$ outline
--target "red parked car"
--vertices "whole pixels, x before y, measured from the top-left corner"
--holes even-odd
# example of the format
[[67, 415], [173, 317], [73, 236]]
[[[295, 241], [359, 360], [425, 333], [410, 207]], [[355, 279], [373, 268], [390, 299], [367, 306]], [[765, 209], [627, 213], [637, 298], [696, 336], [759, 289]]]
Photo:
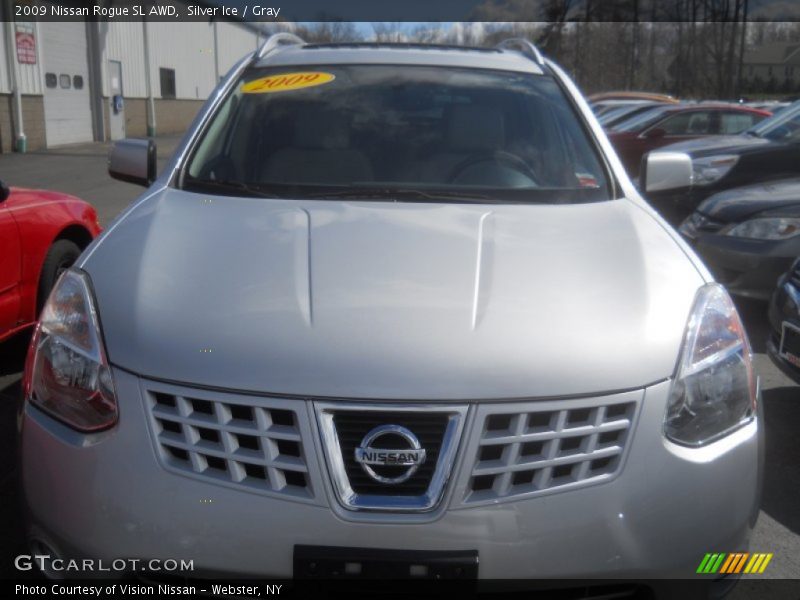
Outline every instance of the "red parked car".
[[687, 105], [674, 105], [664, 104], [621, 123], [608, 132], [608, 136], [629, 175], [633, 178], [638, 177], [642, 157], [651, 150], [674, 143], [700, 137], [716, 135], [733, 135], [741, 133], [772, 114], [767, 111], [744, 106], [699, 104]]
[[40, 309], [61, 272], [73, 264], [80, 254], [101, 231], [95, 209], [84, 201], [63, 193], [7, 187], [0, 182], [0, 343], [35, 322]]

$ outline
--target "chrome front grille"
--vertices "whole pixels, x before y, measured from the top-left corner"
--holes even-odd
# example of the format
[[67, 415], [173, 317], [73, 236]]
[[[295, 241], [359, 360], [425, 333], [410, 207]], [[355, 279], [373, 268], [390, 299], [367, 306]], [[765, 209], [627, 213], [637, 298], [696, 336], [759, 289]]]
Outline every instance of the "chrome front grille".
[[[329, 503], [322, 489], [326, 470], [339, 504], [348, 511], [426, 512], [439, 508], [449, 486], [450, 508], [466, 508], [565, 491], [611, 480], [620, 474], [630, 447], [643, 394], [642, 390], [597, 398], [452, 404], [423, 404], [309, 401], [220, 392], [141, 380], [143, 398], [157, 459], [167, 471], [215, 484], [291, 500], [322, 505]], [[428, 458], [411, 477], [398, 482], [383, 482], [369, 475], [369, 469], [354, 459], [371, 430], [389, 425], [411, 431]], [[406, 467], [371, 466], [381, 476], [392, 478]], [[384, 437], [371, 448], [406, 448]]]
[[[467, 412], [467, 406], [445, 405], [415, 405], [318, 402], [315, 406], [325, 454], [334, 488], [343, 507], [350, 510], [393, 511], [430, 511], [437, 507], [452, 473], [457, 450]], [[426, 462], [409, 478], [401, 482], [381, 482], [367, 472], [355, 459], [356, 448], [362, 444], [366, 435], [379, 426], [397, 426], [407, 429], [417, 440], [426, 453]], [[372, 470], [385, 469], [379, 475], [393, 478], [409, 468], [384, 466]], [[407, 446], [388, 444], [392, 448], [401, 449]]]
[[[383, 412], [378, 416], [381, 423], [398, 425], [407, 428], [414, 433], [426, 451], [426, 462], [406, 481], [393, 485], [379, 483], [369, 476], [355, 459], [355, 450], [361, 443], [364, 438], [376, 425], [376, 414], [365, 413], [358, 411], [342, 411], [333, 413], [333, 421], [339, 440], [345, 469], [352, 488], [358, 494], [417, 496], [426, 493], [434, 474], [449, 418], [446, 413], [403, 413]], [[393, 476], [398, 475], [403, 471], [403, 467], [385, 467], [386, 475]]]
[[640, 393], [631, 393], [598, 399], [533, 402], [528, 403], [486, 404], [480, 406], [473, 428], [473, 438], [467, 451], [468, 463], [461, 488], [465, 505], [531, 496], [608, 480], [619, 472], [632, 435]]
[[300, 425], [302, 413], [296, 411], [306, 409], [303, 402], [226, 394], [197, 390], [154, 389], [151, 385], [144, 393], [157, 453], [165, 466], [169, 470], [252, 491], [291, 497], [300, 500], [313, 498], [313, 488], [308, 466], [308, 454], [313, 454], [313, 450], [306, 451]]

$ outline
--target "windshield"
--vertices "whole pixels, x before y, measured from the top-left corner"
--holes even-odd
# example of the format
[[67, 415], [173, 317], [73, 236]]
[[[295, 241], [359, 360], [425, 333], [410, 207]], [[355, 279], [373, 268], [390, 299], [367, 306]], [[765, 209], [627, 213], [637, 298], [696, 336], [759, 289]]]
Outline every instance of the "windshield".
[[316, 66], [304, 68], [252, 68], [247, 70], [212, 119], [185, 168], [182, 184], [185, 189], [213, 188], [218, 193], [262, 195], [297, 198], [354, 197], [435, 198], [514, 201], [581, 202], [610, 198], [605, 173], [594, 147], [580, 121], [555, 80], [547, 76], [511, 72], [419, 66], [356, 65]]
[[658, 120], [668, 111], [675, 108], [674, 104], [670, 105], [658, 106], [650, 109], [629, 119], [622, 121], [613, 127], [613, 131], [630, 132], [639, 131], [654, 123]]
[[756, 126], [748, 130], [747, 133], [775, 141], [779, 141], [796, 142], [800, 141], [800, 100], [791, 105], [782, 109], [771, 117], [762, 121]]

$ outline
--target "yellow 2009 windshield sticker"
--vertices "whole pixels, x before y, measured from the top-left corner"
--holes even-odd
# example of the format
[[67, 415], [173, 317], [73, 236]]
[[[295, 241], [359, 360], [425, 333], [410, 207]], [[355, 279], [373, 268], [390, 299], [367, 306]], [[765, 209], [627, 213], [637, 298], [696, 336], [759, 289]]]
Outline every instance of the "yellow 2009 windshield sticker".
[[241, 89], [243, 93], [270, 93], [288, 91], [322, 85], [330, 82], [335, 79], [335, 75], [324, 72], [294, 72], [260, 78], [243, 84]]

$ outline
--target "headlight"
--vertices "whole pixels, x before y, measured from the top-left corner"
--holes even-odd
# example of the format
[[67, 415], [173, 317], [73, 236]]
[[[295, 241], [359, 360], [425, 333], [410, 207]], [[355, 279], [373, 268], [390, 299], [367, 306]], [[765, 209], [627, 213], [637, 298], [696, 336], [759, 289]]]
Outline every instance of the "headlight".
[[676, 376], [671, 391], [665, 419], [665, 435], [676, 443], [693, 446], [700, 446], [711, 442], [733, 431], [753, 419], [756, 407], [756, 394], [750, 346], [739, 316], [729, 296], [721, 285], [713, 283], [703, 286], [698, 292], [687, 327]]
[[718, 155], [714, 156], [697, 158], [692, 160], [693, 180], [693, 185], [708, 185], [717, 181], [727, 174], [738, 161], [739, 157], [735, 155]]
[[726, 235], [739, 237], [768, 240], [780, 240], [789, 238], [800, 234], [800, 219], [794, 218], [773, 217], [771, 218], [755, 218], [736, 225], [726, 231]]
[[117, 404], [113, 381], [103, 345], [99, 323], [87, 276], [79, 271], [69, 270], [64, 273], [58, 281], [44, 307], [29, 350], [23, 387], [26, 400], [32, 403], [73, 428], [83, 431], [92, 431], [112, 426], [117, 420]]

